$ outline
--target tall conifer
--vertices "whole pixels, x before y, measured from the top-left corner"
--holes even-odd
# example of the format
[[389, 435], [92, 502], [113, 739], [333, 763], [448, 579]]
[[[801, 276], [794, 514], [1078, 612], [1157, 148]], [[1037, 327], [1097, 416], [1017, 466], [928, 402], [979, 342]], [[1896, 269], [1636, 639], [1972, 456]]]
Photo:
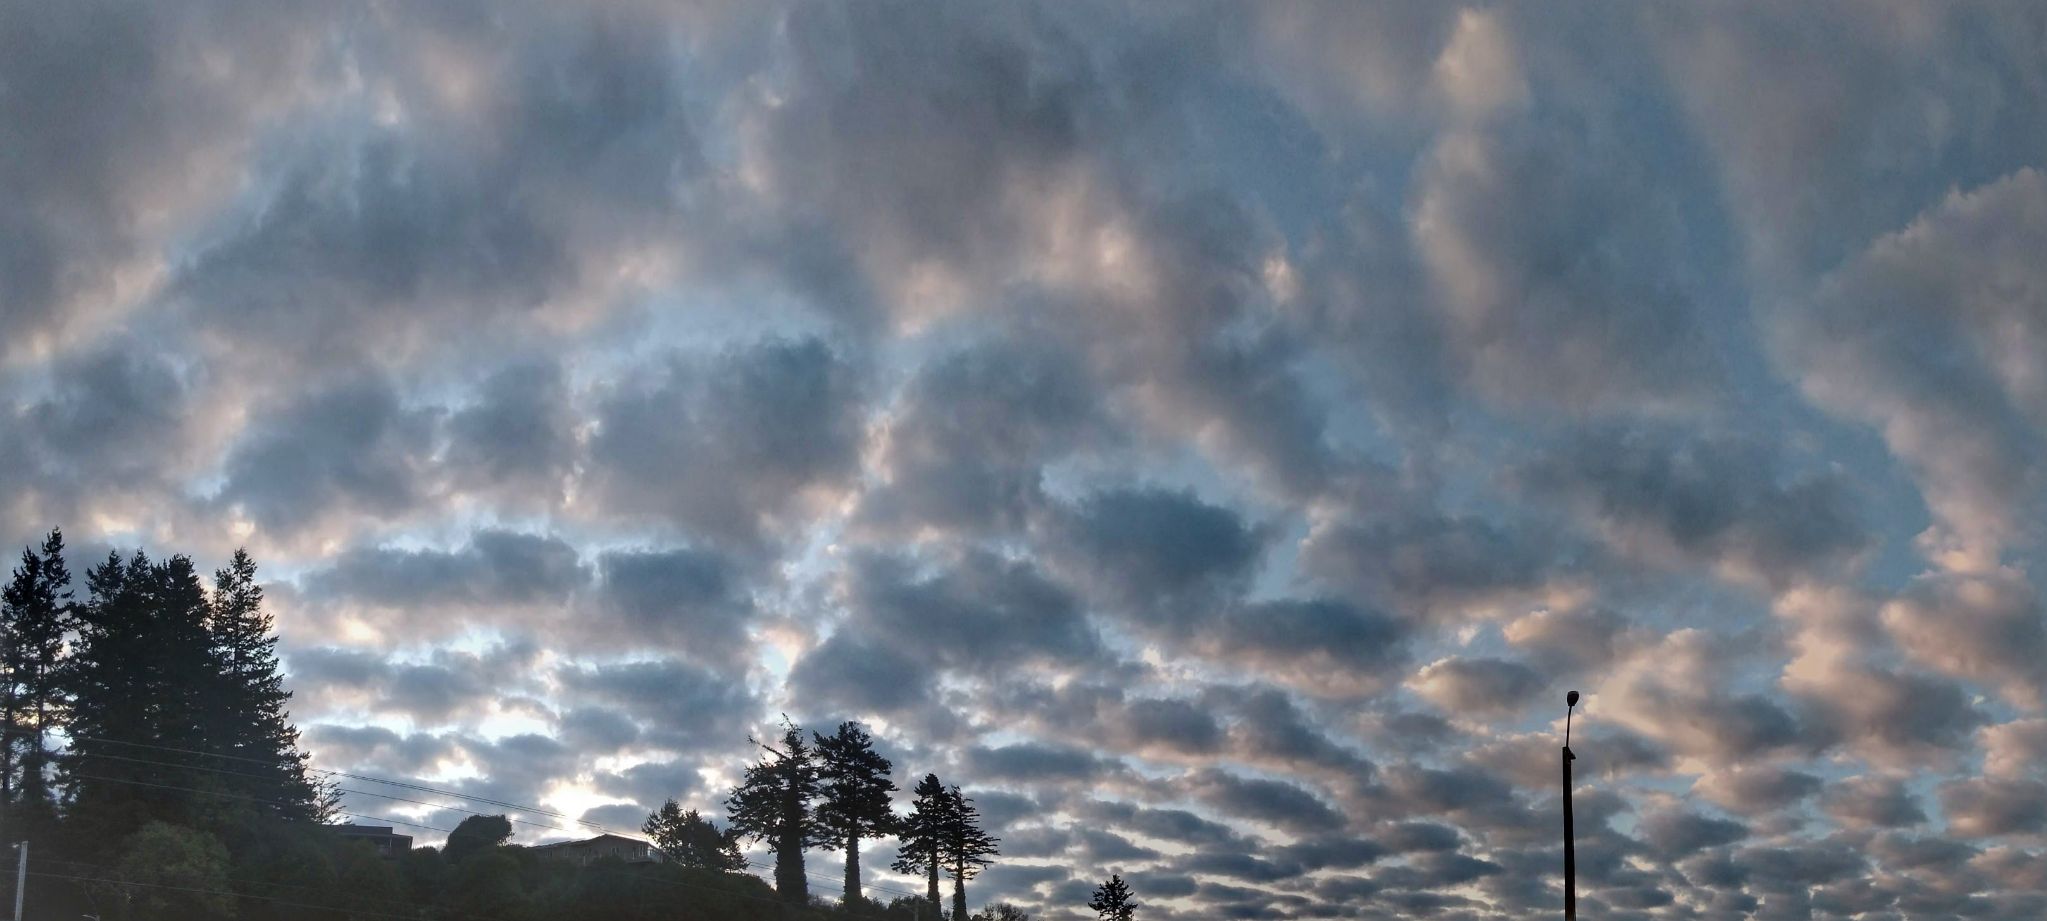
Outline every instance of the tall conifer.
[[854, 722], [842, 722], [833, 736], [815, 735], [819, 760], [823, 802], [818, 811], [818, 820], [825, 830], [837, 839], [845, 852], [844, 896], [849, 903], [863, 899], [859, 861], [859, 845], [861, 838], [882, 836], [893, 832], [896, 822], [891, 807], [891, 795], [897, 789], [890, 779], [891, 763], [872, 748], [872, 738]]

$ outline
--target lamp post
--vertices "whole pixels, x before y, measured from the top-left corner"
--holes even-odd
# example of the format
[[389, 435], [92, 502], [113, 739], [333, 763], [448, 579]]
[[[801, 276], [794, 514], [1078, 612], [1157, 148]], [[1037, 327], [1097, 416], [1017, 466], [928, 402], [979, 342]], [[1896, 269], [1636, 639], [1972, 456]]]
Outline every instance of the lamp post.
[[1566, 921], [1576, 921], [1576, 892], [1573, 807], [1572, 809], [1572, 763], [1576, 758], [1569, 745], [1571, 715], [1580, 696], [1577, 690], [1567, 692], [1567, 726], [1565, 739], [1561, 755], [1563, 820], [1564, 832], [1564, 871], [1565, 915]]

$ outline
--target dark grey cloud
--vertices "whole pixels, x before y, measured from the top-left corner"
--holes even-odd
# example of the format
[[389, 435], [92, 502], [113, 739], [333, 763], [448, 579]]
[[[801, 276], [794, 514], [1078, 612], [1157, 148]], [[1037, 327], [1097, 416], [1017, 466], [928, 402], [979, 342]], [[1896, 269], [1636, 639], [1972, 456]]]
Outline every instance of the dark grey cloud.
[[1547, 683], [1541, 675], [1526, 665], [1508, 660], [1487, 658], [1446, 658], [1425, 666], [1408, 682], [1419, 694], [1446, 711], [1462, 716], [1481, 717], [1514, 713], [1528, 706]]
[[1042, 467], [1075, 450], [1099, 447], [1114, 435], [1087, 369], [1063, 351], [995, 342], [968, 347], [923, 366], [895, 405], [885, 432], [882, 464], [888, 483], [863, 495], [862, 519], [885, 532], [913, 531], [922, 527], [1018, 530], [1044, 505]]
[[1140, 610], [1155, 609], [1162, 618], [1196, 617], [1200, 606], [1241, 589], [1261, 551], [1259, 535], [1233, 511], [1204, 502], [1190, 492], [1155, 489], [1108, 490], [1083, 499], [1057, 544], [1127, 606]]
[[568, 701], [581, 706], [610, 708], [638, 722], [648, 744], [683, 752], [743, 750], [744, 740], [756, 718], [759, 701], [752, 690], [718, 673], [675, 659], [648, 659], [558, 669], [556, 676]]
[[971, 551], [927, 574], [906, 559], [872, 555], [853, 561], [848, 596], [854, 627], [904, 649], [921, 652], [929, 665], [959, 669], [1018, 666], [1030, 662], [1090, 663], [1101, 655], [1101, 642], [1075, 596], [1025, 561], [1004, 559], [985, 552]]
[[559, 502], [578, 449], [574, 432], [578, 418], [561, 366], [544, 360], [510, 364], [493, 372], [480, 385], [474, 401], [449, 416], [445, 461], [459, 476], [483, 489], [503, 489], [508, 497], [530, 498], [549, 508]]
[[325, 18], [315, 6], [259, 9], [240, 3], [206, 3], [178, 9], [146, 10], [78, 6], [56, 11], [16, 5], [5, 13], [15, 24], [0, 47], [0, 83], [15, 88], [0, 105], [0, 118], [21, 129], [0, 159], [0, 179], [19, 197], [0, 221], [0, 291], [8, 292], [8, 309], [0, 314], [0, 354], [10, 355], [54, 336], [62, 327], [104, 309], [117, 277], [142, 269], [175, 221], [206, 207], [205, 198], [228, 190], [236, 160], [260, 114], [290, 99], [324, 57], [310, 28]]
[[654, 644], [702, 662], [729, 666], [741, 660], [747, 647], [746, 629], [754, 606], [735, 566], [717, 554], [692, 548], [664, 550], [611, 551], [598, 556], [597, 602], [612, 619], [610, 629], [623, 643]]
[[791, 671], [790, 685], [807, 699], [831, 700], [842, 708], [881, 714], [895, 713], [927, 702], [929, 680], [918, 678], [925, 673], [924, 663], [887, 642], [865, 640], [844, 629], [806, 653]]
[[407, 406], [391, 381], [373, 375], [310, 391], [290, 403], [266, 413], [250, 425], [225, 460], [225, 482], [215, 499], [263, 528], [286, 537], [315, 526], [328, 514], [342, 513], [380, 518], [400, 518], [428, 499], [435, 488], [428, 476], [435, 418], [431, 411]]
[[1829, 785], [1823, 799], [1823, 806], [1828, 815], [1841, 825], [1848, 828], [1894, 828], [1910, 826], [1927, 821], [1927, 816], [1914, 797], [1898, 779], [1874, 776], [1864, 776], [1846, 779]]
[[590, 581], [591, 574], [575, 547], [555, 536], [489, 529], [475, 531], [463, 547], [453, 550], [410, 550], [391, 547], [355, 548], [340, 554], [330, 566], [304, 576], [304, 588], [309, 596], [387, 607], [560, 605]]
[[[396, 11], [385, 30], [350, 29], [338, 64], [373, 75], [364, 89], [404, 108], [402, 121], [336, 130], [332, 122], [310, 116], [264, 145], [256, 158], [264, 179], [179, 267], [171, 293], [218, 336], [267, 345], [299, 362], [325, 363], [447, 351], [531, 339], [530, 324], [582, 286], [589, 256], [665, 236], [656, 232], [678, 212], [678, 193], [700, 170], [701, 158], [687, 117], [668, 24], [624, 10], [529, 12], [507, 21], [472, 7]], [[449, 79], [469, 81], [468, 92], [449, 92]]]
[[1096, 783], [1121, 770], [1115, 761], [1087, 749], [1038, 743], [1018, 743], [995, 747], [974, 747], [963, 752], [965, 766], [973, 776], [993, 782], [1048, 782], [1059, 784], [1075, 782]]
[[596, 413], [598, 430], [592, 441], [590, 482], [596, 497], [614, 514], [629, 518], [652, 518], [692, 531], [750, 543], [802, 513], [806, 491], [839, 485], [853, 473], [861, 437], [859, 381], [853, 368], [825, 342], [810, 339], [765, 342], [725, 353], [704, 364], [677, 357], [621, 383], [604, 398]]
[[1681, 809], [1664, 809], [1643, 816], [1637, 826], [1642, 839], [1667, 861], [1692, 855], [1706, 849], [1741, 841], [1748, 836], [1749, 828], [1737, 821], [1709, 816]]
[[1255, 668], [1266, 676], [1310, 694], [1344, 694], [1377, 687], [1404, 662], [1408, 653], [1406, 628], [1397, 620], [1378, 612], [1330, 599], [1273, 601], [1241, 605], [1227, 610], [1190, 643], [1195, 649], [1224, 662]]
[[1694, 786], [1694, 790], [1729, 812], [1751, 816], [1776, 812], [1801, 801], [1821, 791], [1825, 783], [1815, 775], [1778, 766], [1741, 767], [1704, 776]]
[[1967, 778], [1943, 783], [1938, 791], [1942, 812], [1952, 833], [1973, 838], [2040, 832], [2047, 827], [2047, 783], [2023, 779]]
[[1227, 813], [1295, 832], [1331, 830], [1342, 826], [1345, 821], [1343, 815], [1310, 790], [1285, 782], [1252, 777], [1243, 777], [1219, 770], [1208, 770], [1190, 779], [1191, 788], [1205, 801]]
[[1357, 597], [1412, 617], [1462, 618], [1471, 608], [1482, 608], [1498, 599], [1525, 595], [1540, 588], [1559, 566], [1552, 548], [1526, 527], [1471, 517], [1445, 517], [1422, 511], [1373, 520], [1362, 514], [1317, 527], [1302, 548], [1304, 568], [1314, 576]]
[[1512, 478], [1528, 494], [1566, 503], [1619, 550], [1654, 561], [1673, 555], [1767, 579], [1782, 580], [1841, 561], [1866, 546], [1868, 538], [1857, 513], [1854, 493], [1843, 477], [1831, 474], [1790, 475], [1770, 444], [1743, 438], [1673, 435], [1647, 428], [1591, 430], [1517, 468]]

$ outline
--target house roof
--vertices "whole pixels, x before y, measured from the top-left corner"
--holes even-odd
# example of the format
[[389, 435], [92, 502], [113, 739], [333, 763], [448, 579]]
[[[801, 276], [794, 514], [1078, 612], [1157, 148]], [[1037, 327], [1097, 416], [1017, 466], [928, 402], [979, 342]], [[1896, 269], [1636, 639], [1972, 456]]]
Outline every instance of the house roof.
[[545, 850], [574, 847], [594, 844], [608, 839], [614, 841], [649, 847], [653, 846], [648, 842], [609, 833], [605, 833], [591, 838], [572, 841], [558, 842], [536, 846], [533, 850]]

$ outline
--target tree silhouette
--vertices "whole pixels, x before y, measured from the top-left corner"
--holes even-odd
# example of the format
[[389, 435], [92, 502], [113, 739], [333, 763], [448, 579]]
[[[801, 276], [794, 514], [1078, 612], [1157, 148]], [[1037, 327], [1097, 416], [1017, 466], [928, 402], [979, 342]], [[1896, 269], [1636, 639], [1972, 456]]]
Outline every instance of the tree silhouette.
[[0, 671], [0, 702], [7, 736], [0, 740], [0, 802], [15, 803], [18, 785], [20, 803], [40, 813], [51, 812], [47, 773], [48, 760], [47, 737], [51, 722], [62, 717], [64, 697], [57, 676], [66, 633], [72, 629], [73, 610], [69, 571], [63, 555], [64, 544], [61, 529], [51, 529], [40, 549], [24, 548], [22, 562], [0, 596]]
[[190, 559], [180, 555], [155, 564], [139, 551], [126, 561], [113, 554], [87, 573], [88, 602], [79, 608], [73, 652], [60, 670], [64, 687], [71, 696], [70, 751], [60, 766], [69, 801], [66, 816], [83, 840], [109, 840], [123, 837], [153, 818], [188, 824], [216, 802], [142, 786], [146, 784], [194, 789], [220, 784], [219, 775], [141, 764], [126, 742], [205, 752], [208, 697], [217, 677], [207, 626], [208, 598]]
[[271, 615], [263, 609], [263, 589], [256, 581], [256, 564], [244, 548], [236, 550], [228, 566], [216, 571], [207, 624], [216, 674], [213, 698], [207, 702], [209, 750], [233, 760], [239, 773], [258, 775], [254, 793], [271, 802], [285, 817], [326, 820], [332, 804], [329, 795], [309, 776], [306, 756], [298, 748], [298, 735], [285, 708], [292, 695], [283, 688]]
[[465, 818], [450, 832], [443, 851], [449, 865], [458, 865], [471, 856], [503, 846], [512, 836], [511, 822], [505, 815], [479, 815]]
[[891, 794], [898, 789], [890, 780], [891, 762], [872, 749], [872, 739], [856, 722], [842, 722], [833, 736], [815, 735], [819, 763], [823, 802], [816, 814], [821, 827], [838, 841], [845, 852], [844, 898], [851, 903], [863, 900], [859, 861], [859, 841], [865, 837], [878, 837], [893, 833], [897, 824], [891, 808]]
[[745, 870], [746, 862], [738, 847], [738, 833], [731, 829], [721, 831], [709, 820], [704, 818], [694, 809], [684, 812], [672, 797], [649, 816], [641, 829], [665, 855], [678, 865], [685, 867], [729, 871]]
[[813, 807], [819, 792], [818, 768], [815, 755], [801, 730], [785, 718], [781, 749], [748, 739], [769, 755], [746, 769], [742, 781], [727, 800], [731, 827], [754, 840], [770, 842], [776, 854], [776, 891], [788, 902], [803, 904], [809, 902], [803, 852], [808, 845], [832, 849], [837, 843], [817, 823]]
[[940, 903], [939, 880], [943, 866], [942, 845], [948, 823], [948, 814], [952, 804], [947, 790], [934, 774], [928, 774], [912, 791], [915, 796], [910, 814], [902, 821], [900, 832], [901, 844], [892, 868], [898, 873], [927, 875], [927, 897], [935, 912]]
[[977, 876], [980, 870], [992, 862], [989, 858], [998, 854], [996, 846], [1000, 841], [980, 828], [980, 818], [971, 798], [965, 797], [956, 785], [944, 793], [948, 802], [940, 845], [941, 857], [954, 882], [954, 918], [967, 918], [964, 886], [966, 881]]
[[1111, 878], [1097, 887], [1089, 903], [1089, 907], [1097, 912], [1100, 921], [1131, 921], [1140, 905], [1133, 900], [1130, 889], [1118, 874], [1112, 874]]

